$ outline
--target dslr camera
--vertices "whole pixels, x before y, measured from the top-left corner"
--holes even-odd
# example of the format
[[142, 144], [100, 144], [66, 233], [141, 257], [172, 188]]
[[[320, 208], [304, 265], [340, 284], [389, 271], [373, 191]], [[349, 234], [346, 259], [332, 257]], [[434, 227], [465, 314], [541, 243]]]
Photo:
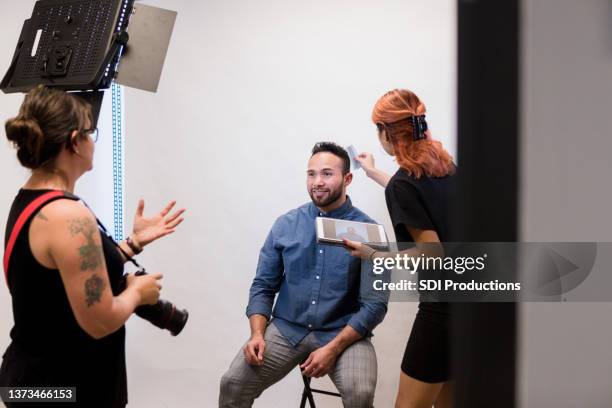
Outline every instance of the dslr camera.
[[[154, 325], [162, 329], [168, 330], [173, 336], [177, 336], [183, 329], [187, 322], [189, 314], [186, 309], [179, 309], [172, 303], [166, 300], [160, 299], [155, 305], [142, 305], [136, 308], [135, 313], [140, 317], [148, 321]], [[123, 291], [127, 286], [127, 275], [124, 275], [121, 284], [120, 290]], [[146, 271], [141, 268], [134, 274], [138, 276], [146, 275]]]

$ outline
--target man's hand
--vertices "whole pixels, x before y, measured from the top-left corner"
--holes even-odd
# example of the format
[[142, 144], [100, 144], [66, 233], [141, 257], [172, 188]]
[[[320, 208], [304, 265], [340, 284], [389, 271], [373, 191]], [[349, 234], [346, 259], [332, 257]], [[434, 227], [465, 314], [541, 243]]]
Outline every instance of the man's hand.
[[244, 348], [244, 353], [246, 361], [251, 365], [258, 366], [262, 366], [264, 362], [265, 341], [262, 335], [256, 334], [258, 335], [253, 335], [249, 341]]
[[304, 363], [299, 367], [303, 370], [302, 374], [308, 377], [312, 377], [319, 378], [329, 373], [333, 368], [339, 354], [331, 346], [327, 345], [312, 352]]

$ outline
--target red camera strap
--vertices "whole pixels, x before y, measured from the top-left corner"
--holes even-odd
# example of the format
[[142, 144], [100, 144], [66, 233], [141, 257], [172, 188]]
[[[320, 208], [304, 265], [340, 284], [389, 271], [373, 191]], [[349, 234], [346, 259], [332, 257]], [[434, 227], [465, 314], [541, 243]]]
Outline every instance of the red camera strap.
[[31, 216], [43, 206], [50, 201], [60, 197], [64, 197], [65, 195], [63, 191], [52, 191], [42, 195], [31, 202], [23, 211], [19, 216], [11, 232], [7, 245], [5, 249], [3, 262], [5, 278], [8, 287], [9, 286], [8, 277], [8, 271], [10, 259], [16, 241], [24, 226]]

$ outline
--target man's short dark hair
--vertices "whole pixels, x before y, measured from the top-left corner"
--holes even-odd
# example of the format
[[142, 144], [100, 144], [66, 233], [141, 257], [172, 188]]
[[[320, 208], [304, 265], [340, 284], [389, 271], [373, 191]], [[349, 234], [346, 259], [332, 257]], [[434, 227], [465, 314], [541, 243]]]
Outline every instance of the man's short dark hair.
[[350, 169], [350, 159], [348, 154], [346, 150], [342, 147], [332, 142], [317, 142], [313, 148], [311, 157], [318, 153], [327, 152], [332, 154], [342, 159], [343, 163], [342, 170], [342, 174], [345, 175], [349, 173]]

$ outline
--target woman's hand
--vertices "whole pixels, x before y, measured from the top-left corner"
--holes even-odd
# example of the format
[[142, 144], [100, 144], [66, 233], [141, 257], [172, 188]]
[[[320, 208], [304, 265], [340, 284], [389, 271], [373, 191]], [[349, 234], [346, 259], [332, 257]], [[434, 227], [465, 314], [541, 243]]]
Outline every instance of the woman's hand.
[[127, 277], [127, 288], [136, 290], [140, 297], [139, 305], [152, 305], [157, 303], [159, 299], [162, 286], [159, 282], [163, 276], [163, 275], [159, 273], [157, 274], [136, 276], [130, 273]]
[[150, 218], [145, 218], [143, 214], [144, 208], [144, 199], [139, 201], [134, 220], [133, 239], [138, 246], [143, 247], [152, 242], [162, 237], [174, 232], [176, 227], [185, 219], [180, 216], [185, 212], [185, 209], [181, 209], [169, 216], [167, 215], [175, 205], [177, 201], [172, 201], [160, 212]]
[[370, 153], [364, 152], [356, 156], [354, 160], [358, 161], [364, 170], [367, 176], [383, 187], [386, 187], [391, 177], [391, 176], [375, 167], [375, 163], [373, 155]]
[[368, 175], [376, 170], [374, 157], [371, 153], [363, 152], [354, 158], [361, 166]]
[[349, 252], [353, 256], [358, 257], [362, 259], [371, 259], [371, 257], [375, 251], [374, 249], [367, 245], [356, 241], [352, 241], [347, 239], [343, 239], [343, 243], [345, 247]]

